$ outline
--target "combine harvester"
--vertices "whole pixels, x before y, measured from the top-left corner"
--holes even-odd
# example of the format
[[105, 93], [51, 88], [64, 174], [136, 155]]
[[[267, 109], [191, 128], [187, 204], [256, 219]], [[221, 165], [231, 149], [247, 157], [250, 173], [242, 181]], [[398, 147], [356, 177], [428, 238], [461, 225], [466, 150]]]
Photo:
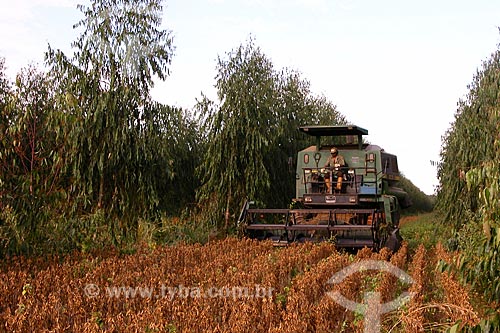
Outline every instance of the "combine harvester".
[[[293, 201], [293, 209], [264, 209], [254, 208], [251, 201], [245, 202], [237, 221], [239, 229], [248, 237], [258, 239], [272, 239], [276, 245], [285, 245], [292, 242], [317, 241], [333, 241], [337, 247], [354, 249], [368, 247], [378, 251], [385, 246], [396, 252], [402, 241], [398, 227], [401, 209], [411, 206], [411, 201], [407, 193], [396, 186], [400, 178], [396, 156], [387, 153], [378, 146], [363, 143], [363, 136], [368, 134], [368, 130], [352, 125], [346, 126], [306, 126], [298, 128], [301, 132], [316, 137], [316, 144], [298, 152], [296, 175], [296, 197]], [[329, 158], [336, 150], [344, 159], [345, 165], [325, 166]], [[330, 142], [340, 142], [335, 145], [322, 145], [322, 140]]]

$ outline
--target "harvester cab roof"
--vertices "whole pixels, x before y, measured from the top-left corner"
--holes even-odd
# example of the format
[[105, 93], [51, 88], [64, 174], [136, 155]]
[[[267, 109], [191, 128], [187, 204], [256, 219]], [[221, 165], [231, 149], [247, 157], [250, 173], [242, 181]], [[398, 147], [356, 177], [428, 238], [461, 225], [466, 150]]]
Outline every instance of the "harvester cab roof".
[[299, 130], [309, 135], [320, 137], [323, 136], [337, 136], [358, 135], [356, 136], [368, 135], [368, 130], [354, 125], [338, 126], [325, 126], [319, 125], [317, 126], [303, 126], [299, 127]]
[[345, 137], [346, 139], [344, 145], [354, 145], [354, 147], [361, 150], [363, 147], [363, 135], [368, 135], [368, 130], [354, 125], [332, 126], [325, 126], [319, 125], [315, 126], [300, 126], [298, 130], [308, 135], [316, 137], [317, 141], [316, 145], [316, 149], [320, 151], [321, 143], [321, 137]]

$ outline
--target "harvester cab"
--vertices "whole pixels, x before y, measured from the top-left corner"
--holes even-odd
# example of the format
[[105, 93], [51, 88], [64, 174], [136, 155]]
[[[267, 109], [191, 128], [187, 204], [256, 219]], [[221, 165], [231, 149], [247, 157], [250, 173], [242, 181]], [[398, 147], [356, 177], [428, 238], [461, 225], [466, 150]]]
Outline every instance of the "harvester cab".
[[[254, 208], [251, 201], [245, 201], [237, 222], [240, 230], [248, 237], [259, 239], [272, 239], [276, 245], [284, 245], [297, 241], [333, 241], [339, 248], [358, 248], [367, 247], [377, 250], [387, 246], [394, 251], [398, 249], [402, 240], [399, 234], [399, 226], [400, 209], [412, 205], [407, 193], [397, 186], [400, 177], [396, 156], [388, 153], [378, 146], [364, 143], [363, 136], [369, 134], [366, 129], [352, 125], [346, 126], [305, 126], [298, 128], [302, 132], [316, 138], [316, 144], [299, 151], [297, 158], [296, 181], [296, 195], [293, 201], [293, 209], [264, 209]], [[329, 163], [334, 151], [343, 163]]]

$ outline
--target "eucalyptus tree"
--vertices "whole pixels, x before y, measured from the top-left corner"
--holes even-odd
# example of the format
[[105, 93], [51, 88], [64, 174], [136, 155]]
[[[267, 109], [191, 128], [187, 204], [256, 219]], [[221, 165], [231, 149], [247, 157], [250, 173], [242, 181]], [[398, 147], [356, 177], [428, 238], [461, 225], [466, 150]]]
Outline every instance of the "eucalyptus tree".
[[197, 104], [205, 123], [208, 144], [206, 153], [198, 171], [202, 184], [198, 192], [198, 199], [212, 204], [211, 211], [215, 213], [215, 222], [220, 214], [224, 212], [227, 227], [230, 216], [242, 203], [246, 196], [261, 201], [264, 192], [270, 187], [270, 177], [265, 165], [265, 157], [275, 135], [276, 123], [276, 106], [277, 94], [272, 63], [250, 39], [247, 45], [242, 45], [227, 54], [227, 58], [218, 57], [216, 87], [219, 100], [221, 104], [217, 105], [205, 98]]
[[50, 118], [54, 105], [54, 96], [51, 85], [45, 74], [31, 66], [22, 70], [17, 76], [14, 88], [5, 91], [6, 85], [3, 76], [0, 85], [0, 95], [2, 95], [0, 134], [0, 208], [2, 212], [0, 219], [1, 238], [4, 242], [2, 250], [18, 249], [22, 246], [27, 250], [34, 248], [39, 239], [44, 238], [37, 232], [41, 226], [45, 226], [55, 202], [59, 196], [58, 175], [53, 172], [54, 163], [52, 157], [55, 149], [54, 132], [50, 124]]
[[198, 199], [204, 202], [212, 220], [218, 222], [224, 214], [226, 227], [247, 197], [265, 206], [280, 206], [290, 204], [295, 192], [295, 157], [298, 150], [304, 148], [305, 140], [298, 130], [299, 126], [309, 124], [337, 124], [344, 121], [343, 117], [332, 103], [323, 98], [319, 98], [312, 95], [309, 82], [301, 78], [299, 72], [287, 70], [276, 71], [272, 63], [254, 43], [252, 39], [247, 43], [227, 54], [227, 58], [218, 58], [216, 85], [220, 105], [204, 96], [197, 107], [201, 114], [207, 145], [206, 154], [198, 171], [203, 184], [198, 191]]
[[59, 96], [59, 107], [61, 137], [68, 141], [66, 155], [58, 157], [66, 159], [66, 174], [70, 180], [69, 191], [71, 214], [91, 213], [100, 209], [120, 223], [112, 226], [111, 232], [134, 230], [139, 216], [149, 211], [158, 204], [157, 185], [158, 176], [169, 177], [169, 166], [159, 162], [169, 160], [167, 142], [151, 139], [157, 131], [156, 124], [158, 116], [168, 116], [164, 113], [156, 114], [157, 108], [151, 107], [150, 91], [155, 76], [165, 80], [169, 73], [169, 67], [173, 53], [173, 40], [170, 31], [160, 29], [163, 8], [160, 0], [94, 0], [89, 7], [78, 6], [85, 17], [73, 27], [84, 30], [72, 45], [75, 50], [73, 57], [67, 57], [62, 51], [49, 48], [46, 57], [55, 83], [55, 89]]

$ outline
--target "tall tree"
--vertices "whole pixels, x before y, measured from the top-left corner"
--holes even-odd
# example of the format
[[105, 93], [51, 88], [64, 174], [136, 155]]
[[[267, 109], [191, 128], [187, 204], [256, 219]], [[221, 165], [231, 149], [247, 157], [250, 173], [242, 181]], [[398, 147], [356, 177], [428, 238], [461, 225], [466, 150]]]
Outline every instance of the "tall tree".
[[50, 124], [51, 112], [55, 102], [50, 83], [45, 74], [38, 71], [32, 67], [27, 67], [17, 75], [15, 88], [11, 91], [2, 91], [2, 100], [0, 132], [0, 208], [4, 214], [0, 219], [6, 221], [2, 225], [2, 240], [6, 240], [2, 250], [19, 249], [22, 244], [33, 248], [37, 234], [37, 229], [47, 221], [47, 217], [54, 203], [54, 197], [58, 195], [58, 175], [53, 169], [61, 166], [53, 158], [53, 153], [56, 149], [54, 140], [55, 132]]
[[46, 56], [56, 83], [56, 93], [64, 97], [59, 106], [59, 112], [65, 115], [67, 125], [63, 130], [69, 146], [66, 172], [71, 179], [70, 194], [73, 212], [90, 212], [100, 208], [120, 223], [112, 225], [112, 232], [135, 230], [137, 218], [158, 204], [157, 187], [158, 168], [162, 169], [164, 178], [169, 176], [169, 166], [156, 164], [159, 160], [168, 160], [166, 142], [148, 141], [154, 133], [157, 116], [154, 108], [149, 107], [153, 77], [166, 78], [173, 51], [171, 33], [166, 30], [160, 30], [162, 7], [161, 0], [94, 0], [90, 7], [78, 6], [85, 18], [74, 26], [84, 30], [73, 45], [76, 50], [71, 60], [60, 51], [49, 49]]
[[207, 152], [199, 171], [202, 182], [198, 195], [200, 200], [209, 200], [214, 203], [216, 212], [224, 211], [226, 226], [229, 222], [230, 215], [241, 203], [246, 196], [259, 200], [263, 197], [263, 193], [269, 186], [269, 175], [264, 165], [264, 161], [276, 124], [276, 112], [275, 108], [276, 92], [273, 75], [273, 66], [271, 62], [251, 40], [246, 44], [227, 54], [227, 59], [219, 57], [217, 68], [216, 86], [219, 100], [223, 103], [218, 107], [212, 108], [212, 103], [205, 99], [197, 106], [202, 110], [208, 131], [208, 143]]
[[274, 69], [272, 63], [250, 39], [248, 43], [229, 53], [227, 59], [219, 58], [216, 87], [221, 105], [205, 98], [198, 104], [206, 129], [207, 153], [198, 171], [202, 180], [202, 185], [198, 192], [198, 198], [209, 204], [213, 221], [219, 221], [224, 212], [226, 227], [233, 214], [238, 211], [246, 197], [266, 206], [281, 206], [289, 204], [295, 193], [295, 157], [298, 150], [303, 148], [308, 141], [298, 131], [299, 126], [307, 124], [337, 124], [345, 121], [334, 105], [323, 98], [314, 97], [311, 93], [309, 83], [301, 78], [297, 72], [285, 70], [279, 72]]

